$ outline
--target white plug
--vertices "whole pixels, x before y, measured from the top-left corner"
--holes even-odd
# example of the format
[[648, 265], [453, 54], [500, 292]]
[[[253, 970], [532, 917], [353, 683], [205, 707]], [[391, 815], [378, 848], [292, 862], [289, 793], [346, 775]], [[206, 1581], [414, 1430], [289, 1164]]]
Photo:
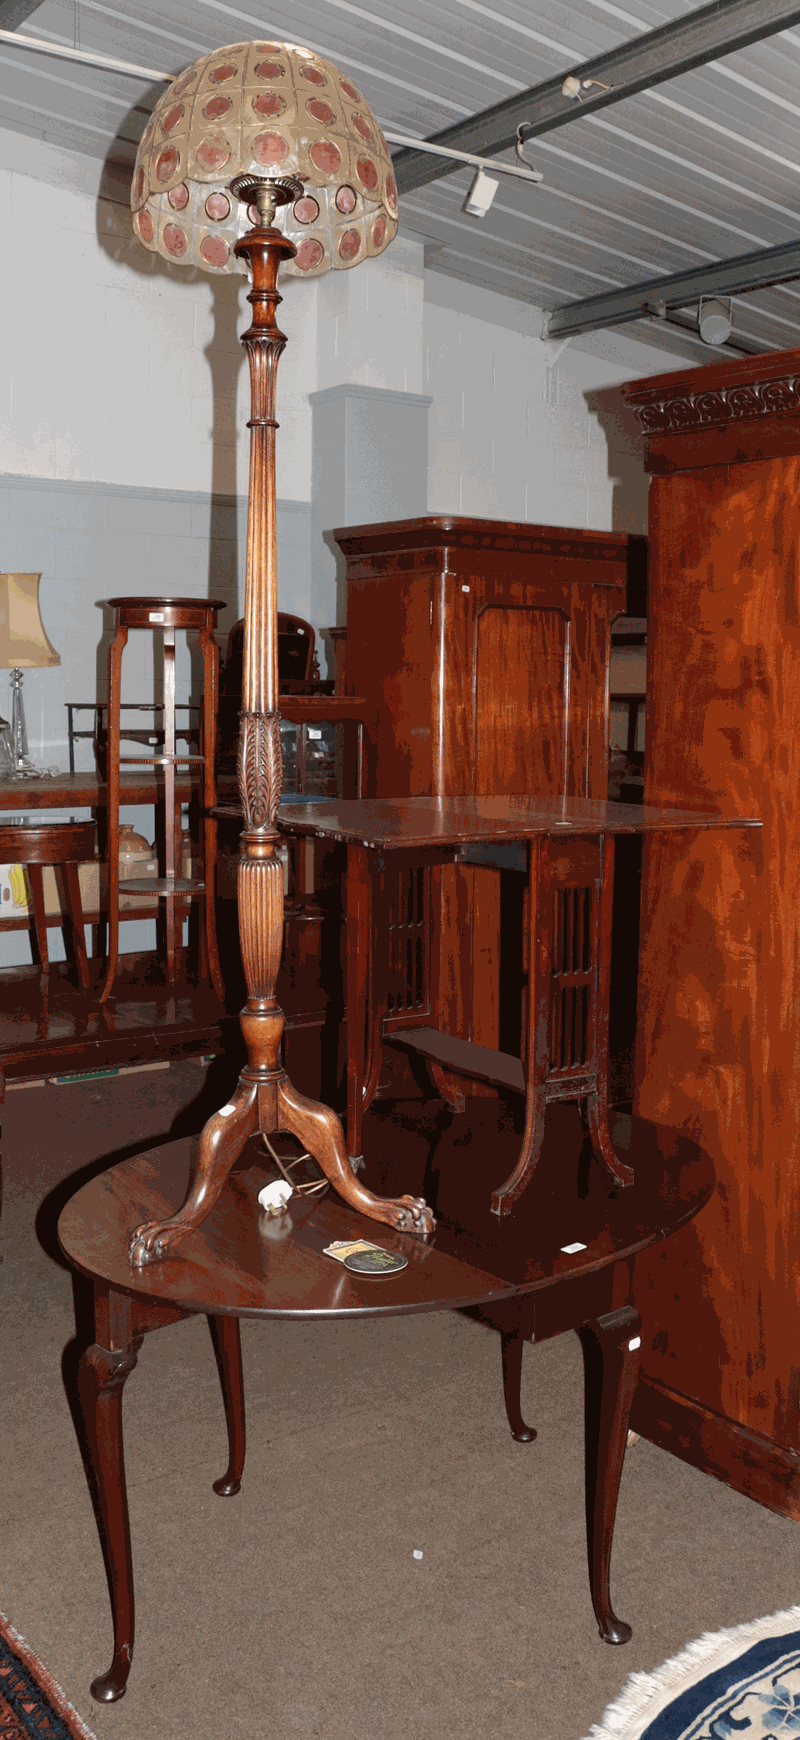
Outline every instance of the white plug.
[[269, 1217], [281, 1215], [292, 1195], [292, 1187], [287, 1181], [279, 1179], [266, 1186], [259, 1192], [258, 1201]]

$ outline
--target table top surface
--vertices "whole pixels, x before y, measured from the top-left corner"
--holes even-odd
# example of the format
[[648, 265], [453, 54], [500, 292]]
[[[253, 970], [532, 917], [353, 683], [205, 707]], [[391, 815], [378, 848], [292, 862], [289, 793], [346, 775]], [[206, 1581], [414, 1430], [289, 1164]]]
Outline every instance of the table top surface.
[[[81, 1272], [135, 1297], [200, 1312], [286, 1318], [381, 1316], [476, 1305], [548, 1288], [604, 1267], [654, 1243], [694, 1217], [714, 1190], [714, 1172], [709, 1156], [681, 1134], [631, 1117], [611, 1117], [612, 1140], [637, 1173], [634, 1184], [623, 1190], [588, 1155], [576, 1108], [551, 1107], [542, 1156], [534, 1177], [511, 1215], [500, 1219], [489, 1212], [490, 1191], [496, 1181], [486, 1156], [476, 1153], [469, 1168], [458, 1150], [437, 1180], [437, 1230], [427, 1241], [398, 1233], [351, 1210], [330, 1189], [323, 1198], [294, 1199], [287, 1214], [271, 1221], [258, 1207], [258, 1191], [278, 1175], [257, 1138], [248, 1146], [209, 1217], [169, 1258], [137, 1271], [127, 1259], [128, 1232], [144, 1221], [165, 1218], [185, 1200], [190, 1163], [188, 1139], [150, 1149], [98, 1175], [78, 1191], [61, 1213], [58, 1236], [67, 1258]], [[362, 1237], [408, 1257], [404, 1271], [374, 1279], [351, 1273], [323, 1251], [332, 1240]], [[384, 1186], [388, 1191], [404, 1188], [396, 1175]]]
[[[107, 782], [95, 772], [84, 771], [22, 780], [0, 779], [0, 811], [29, 814], [39, 810], [69, 808], [93, 808], [106, 806], [108, 801]], [[122, 803], [156, 803], [159, 793], [163, 788], [163, 769], [138, 766], [134, 770], [121, 772], [120, 790]], [[189, 795], [199, 776], [199, 771], [194, 773], [187, 767], [176, 769], [176, 789]]]
[[582, 798], [520, 796], [375, 798], [356, 800], [324, 800], [302, 805], [282, 805], [278, 817], [279, 826], [288, 833], [311, 834], [375, 847], [446, 846], [479, 841], [487, 843], [560, 834], [579, 836], [607, 834], [635, 834], [692, 829], [761, 827], [758, 817], [723, 816], [712, 812], [661, 808]]

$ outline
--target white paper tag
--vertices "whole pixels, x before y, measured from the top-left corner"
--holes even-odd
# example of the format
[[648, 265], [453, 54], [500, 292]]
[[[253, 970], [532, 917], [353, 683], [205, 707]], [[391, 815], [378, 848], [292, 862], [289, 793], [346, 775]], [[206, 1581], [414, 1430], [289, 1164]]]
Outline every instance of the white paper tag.
[[165, 619], [165, 612], [150, 612], [148, 615], [148, 621], [155, 623], [163, 623]]
[[565, 1254], [573, 1254], [586, 1249], [587, 1247], [583, 1242], [574, 1242], [561, 1248], [561, 1251]]

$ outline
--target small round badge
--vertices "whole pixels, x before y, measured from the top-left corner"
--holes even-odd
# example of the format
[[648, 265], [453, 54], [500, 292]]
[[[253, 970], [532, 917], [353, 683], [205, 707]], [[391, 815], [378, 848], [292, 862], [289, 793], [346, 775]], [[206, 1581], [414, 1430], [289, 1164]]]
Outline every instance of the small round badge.
[[407, 1265], [407, 1258], [397, 1253], [387, 1250], [375, 1248], [368, 1250], [354, 1252], [344, 1259], [344, 1266], [348, 1269], [364, 1275], [377, 1276], [395, 1273], [404, 1269]]

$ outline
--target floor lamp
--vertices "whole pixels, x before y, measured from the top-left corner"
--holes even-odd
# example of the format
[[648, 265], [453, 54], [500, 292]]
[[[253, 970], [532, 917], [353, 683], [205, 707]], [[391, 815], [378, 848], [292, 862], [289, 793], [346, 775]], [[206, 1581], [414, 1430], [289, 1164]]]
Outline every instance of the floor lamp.
[[138, 150], [132, 185], [133, 230], [145, 247], [172, 260], [216, 273], [247, 271], [253, 322], [241, 339], [250, 364], [251, 402], [243, 693], [238, 755], [238, 780], [244, 823], [238, 885], [240, 938], [248, 995], [240, 1020], [249, 1055], [231, 1101], [210, 1119], [200, 1136], [192, 1183], [185, 1204], [171, 1220], [138, 1228], [131, 1233], [130, 1260], [136, 1267], [165, 1256], [208, 1215], [248, 1138], [285, 1130], [299, 1139], [343, 1198], [354, 1208], [401, 1231], [430, 1232], [434, 1222], [421, 1198], [378, 1198], [359, 1182], [350, 1167], [342, 1127], [332, 1110], [298, 1093], [280, 1063], [284, 1017], [274, 995], [283, 942], [283, 872], [275, 851], [282, 770], [278, 705], [275, 444], [275, 387], [278, 361], [286, 342], [276, 323], [278, 269], [305, 277], [354, 266], [388, 246], [397, 229], [397, 196], [390, 156], [372, 111], [355, 84], [330, 63], [306, 49], [272, 41], [227, 46], [193, 63], [168, 89], [153, 113]]

